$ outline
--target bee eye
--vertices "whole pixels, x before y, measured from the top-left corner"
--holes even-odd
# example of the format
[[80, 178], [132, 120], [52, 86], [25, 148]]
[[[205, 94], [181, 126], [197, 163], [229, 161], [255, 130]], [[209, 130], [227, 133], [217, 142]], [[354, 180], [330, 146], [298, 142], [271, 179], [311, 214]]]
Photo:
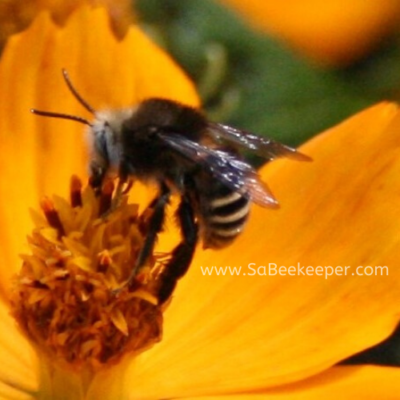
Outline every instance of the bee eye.
[[105, 135], [99, 135], [96, 140], [95, 144], [98, 152], [104, 157], [106, 158], [108, 153], [107, 150], [107, 143]]

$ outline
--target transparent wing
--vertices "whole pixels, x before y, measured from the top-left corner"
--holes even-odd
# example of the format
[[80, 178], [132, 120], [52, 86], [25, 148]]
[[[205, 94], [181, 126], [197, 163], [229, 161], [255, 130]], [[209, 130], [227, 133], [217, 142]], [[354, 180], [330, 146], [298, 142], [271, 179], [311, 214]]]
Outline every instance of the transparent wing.
[[299, 152], [295, 149], [273, 140], [256, 135], [252, 133], [221, 124], [210, 122], [208, 125], [208, 131], [214, 139], [236, 145], [247, 149], [260, 156], [271, 160], [280, 157], [290, 158], [299, 161], [311, 161], [311, 158]]
[[216, 149], [212, 149], [190, 140], [181, 135], [168, 133], [169, 134], [159, 134], [159, 137], [169, 146], [190, 160], [199, 163], [212, 173], [218, 180], [226, 185], [231, 189], [250, 199], [261, 206], [274, 208], [278, 207], [278, 203], [267, 186], [260, 180], [256, 171], [247, 163], [239, 159], [231, 153]]

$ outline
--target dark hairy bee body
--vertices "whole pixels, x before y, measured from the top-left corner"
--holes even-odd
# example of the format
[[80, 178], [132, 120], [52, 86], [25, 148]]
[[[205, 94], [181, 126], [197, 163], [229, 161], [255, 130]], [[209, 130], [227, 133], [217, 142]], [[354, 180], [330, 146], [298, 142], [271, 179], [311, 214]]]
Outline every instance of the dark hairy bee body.
[[[242, 231], [249, 213], [249, 199], [223, 184], [217, 179], [196, 160], [187, 157], [170, 148], [164, 141], [159, 139], [159, 134], [169, 134], [181, 135], [190, 140], [201, 144], [210, 142], [207, 132], [207, 120], [200, 112], [193, 108], [163, 99], [151, 99], [141, 103], [129, 119], [124, 122], [121, 127], [120, 146], [121, 159], [117, 163], [125, 176], [133, 176], [144, 181], [166, 182], [172, 190], [190, 199], [200, 226], [204, 247], [209, 248], [220, 248], [229, 245]], [[93, 161], [92, 170], [94, 174], [100, 174], [108, 169], [110, 165], [104, 164], [104, 156], [103, 164]], [[233, 147], [229, 148], [225, 146], [224, 151], [228, 151], [232, 154], [237, 153]], [[221, 147], [214, 144], [215, 149]]]
[[160, 273], [159, 302], [163, 303], [170, 297], [178, 280], [184, 275], [189, 267], [199, 236], [205, 248], [222, 248], [228, 246], [243, 230], [249, 215], [251, 202], [267, 207], [277, 207], [277, 202], [265, 184], [260, 180], [256, 171], [240, 156], [239, 149], [244, 148], [269, 160], [279, 157], [285, 157], [307, 162], [309, 158], [293, 149], [277, 142], [228, 126], [208, 121], [201, 111], [171, 100], [156, 98], [148, 99], [129, 109], [96, 111], [85, 102], [72, 85], [67, 74], [63, 71], [65, 80], [70, 90], [82, 105], [94, 115], [94, 121], [90, 122], [80, 117], [44, 111], [31, 110], [38, 115], [75, 120], [88, 125], [91, 149], [91, 183], [95, 190], [99, 190], [107, 174], [119, 177], [117, 193], [121, 194], [122, 187], [133, 179], [155, 182], [159, 188], [159, 194], [150, 205], [152, 213], [146, 238], [127, 284], [131, 282], [152, 253], [158, 234], [162, 229], [165, 217], [165, 209], [168, 204], [171, 193], [178, 193], [181, 198], [176, 214], [183, 239], [173, 250], [169, 261]]

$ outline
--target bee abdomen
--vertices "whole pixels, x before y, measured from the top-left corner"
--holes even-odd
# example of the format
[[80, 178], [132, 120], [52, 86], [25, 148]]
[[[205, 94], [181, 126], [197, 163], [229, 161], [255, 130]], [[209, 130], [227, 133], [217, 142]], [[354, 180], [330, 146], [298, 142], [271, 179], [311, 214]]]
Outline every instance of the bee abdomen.
[[221, 248], [230, 244], [243, 230], [249, 214], [250, 206], [249, 200], [236, 192], [231, 192], [229, 194], [209, 200], [209, 211], [205, 223], [206, 224], [205, 229], [204, 246], [208, 248]]

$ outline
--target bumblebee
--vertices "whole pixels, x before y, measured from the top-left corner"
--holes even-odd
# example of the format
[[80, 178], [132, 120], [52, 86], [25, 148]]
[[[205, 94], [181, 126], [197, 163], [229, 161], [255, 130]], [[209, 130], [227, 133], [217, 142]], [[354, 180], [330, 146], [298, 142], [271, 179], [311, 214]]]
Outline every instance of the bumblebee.
[[148, 233], [128, 282], [131, 281], [153, 252], [157, 236], [162, 229], [165, 217], [165, 210], [172, 192], [180, 194], [180, 203], [177, 212], [177, 219], [183, 239], [175, 248], [160, 277], [161, 286], [158, 295], [159, 302], [163, 303], [170, 297], [178, 280], [188, 271], [199, 237], [203, 242], [204, 247], [218, 249], [230, 245], [244, 229], [249, 216], [251, 201], [263, 207], [277, 208], [278, 204], [268, 188], [260, 179], [254, 168], [241, 157], [239, 150], [245, 149], [269, 160], [284, 157], [300, 161], [310, 161], [309, 157], [292, 148], [272, 140], [222, 124], [209, 121], [200, 110], [167, 99], [151, 98], [127, 109], [95, 111], [78, 93], [69, 79], [67, 72], [63, 70], [65, 82], [74, 96], [94, 117], [93, 122], [77, 116], [44, 111], [30, 110], [37, 115], [75, 120], [88, 126], [91, 147], [90, 182], [94, 189], [98, 190], [107, 175], [116, 174], [119, 179], [117, 193], [121, 193], [123, 186], [135, 179], [145, 182], [154, 182], [158, 185], [159, 193], [149, 206], [152, 210]]

